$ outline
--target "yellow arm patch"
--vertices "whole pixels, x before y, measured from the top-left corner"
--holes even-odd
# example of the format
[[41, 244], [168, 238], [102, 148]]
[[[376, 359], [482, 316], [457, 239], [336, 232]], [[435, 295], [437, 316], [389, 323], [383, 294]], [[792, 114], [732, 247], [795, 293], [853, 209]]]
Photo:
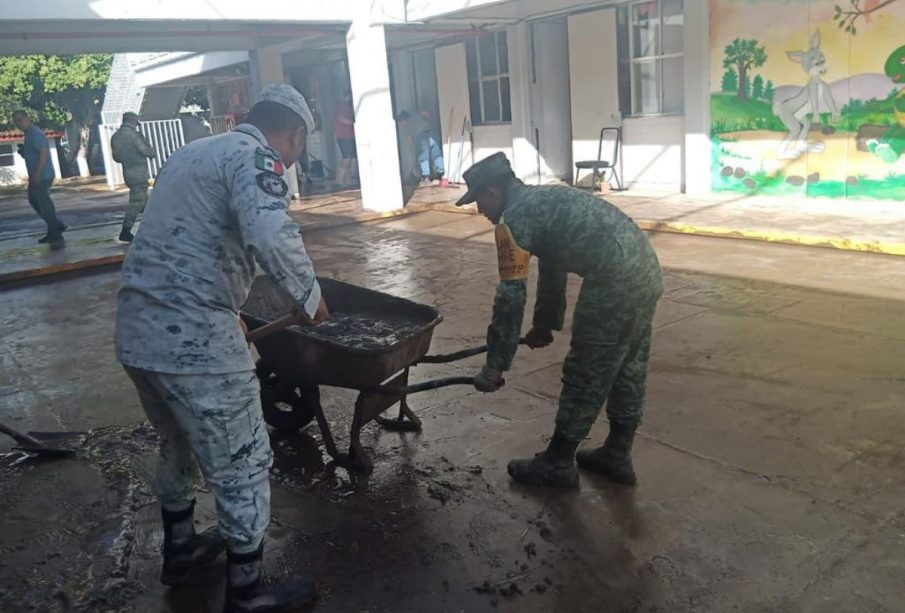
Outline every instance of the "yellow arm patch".
[[499, 274], [502, 281], [519, 280], [524, 280], [528, 278], [529, 262], [531, 254], [519, 246], [512, 235], [510, 228], [503, 223], [499, 223], [495, 229], [495, 235], [498, 257]]

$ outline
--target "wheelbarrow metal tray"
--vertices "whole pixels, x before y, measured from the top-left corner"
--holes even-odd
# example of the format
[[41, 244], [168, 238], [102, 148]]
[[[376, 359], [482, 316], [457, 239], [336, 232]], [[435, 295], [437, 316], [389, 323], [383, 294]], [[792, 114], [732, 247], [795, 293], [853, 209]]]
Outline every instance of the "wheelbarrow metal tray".
[[[398, 333], [391, 336], [382, 345], [350, 343], [347, 338], [323, 336], [313, 329], [297, 326], [275, 333], [257, 342], [256, 347], [264, 362], [283, 380], [364, 390], [375, 388], [395, 374], [417, 362], [429, 349], [434, 329], [443, 319], [432, 307], [332, 279], [318, 278], [324, 298], [332, 315], [338, 318], [351, 315], [376, 321], [403, 322]], [[268, 276], [259, 276], [254, 281], [248, 300], [242, 309], [242, 316], [251, 331], [286, 314], [293, 306], [293, 300]]]

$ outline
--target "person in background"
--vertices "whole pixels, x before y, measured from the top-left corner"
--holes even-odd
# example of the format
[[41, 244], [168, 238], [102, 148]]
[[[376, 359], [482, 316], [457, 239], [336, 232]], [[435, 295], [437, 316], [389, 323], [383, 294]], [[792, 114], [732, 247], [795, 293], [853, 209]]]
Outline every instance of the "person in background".
[[124, 113], [121, 127], [111, 138], [111, 150], [113, 159], [122, 165], [124, 181], [129, 188], [129, 200], [118, 241], [132, 243], [134, 236], [131, 231], [139, 215], [144, 211], [148, 198], [148, 187], [150, 176], [147, 160], [155, 157], [155, 151], [148, 141], [138, 130], [140, 119], [135, 112]]
[[433, 135], [431, 127], [427, 120], [420, 113], [412, 114], [404, 110], [396, 116], [400, 126], [400, 137], [409, 143], [407, 146], [413, 147], [416, 158], [420, 167], [420, 178], [422, 182], [441, 180], [445, 172], [442, 150]]
[[354, 110], [352, 100], [352, 94], [350, 90], [346, 90], [334, 107], [334, 135], [341, 153], [341, 160], [336, 173], [336, 182], [341, 188], [351, 185], [351, 179], [353, 164], [357, 157], [355, 141], [354, 116]]
[[35, 125], [25, 111], [19, 110], [13, 114], [13, 122], [24, 134], [24, 144], [20, 152], [25, 159], [28, 176], [28, 200], [31, 206], [47, 225], [47, 234], [37, 242], [44, 244], [49, 244], [53, 247], [59, 247], [64, 244], [63, 233], [68, 227], [58, 219], [49, 191], [55, 177], [48, 141], [42, 130]]

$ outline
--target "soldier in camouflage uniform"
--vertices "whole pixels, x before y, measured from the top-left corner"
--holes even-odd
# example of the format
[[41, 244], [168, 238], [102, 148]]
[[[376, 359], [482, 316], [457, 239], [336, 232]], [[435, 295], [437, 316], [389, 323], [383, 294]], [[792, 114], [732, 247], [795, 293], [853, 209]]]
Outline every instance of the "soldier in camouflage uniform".
[[134, 238], [131, 230], [139, 215], [144, 211], [148, 198], [148, 184], [150, 177], [147, 159], [155, 157], [155, 151], [147, 140], [138, 130], [139, 116], [131, 111], [123, 114], [122, 127], [111, 137], [111, 150], [113, 159], [122, 165], [124, 180], [129, 188], [129, 203], [124, 218], [119, 240], [131, 243]]
[[[280, 584], [265, 582], [262, 572], [263, 543], [270, 516], [269, 470], [272, 458], [252, 356], [237, 312], [248, 296], [257, 263], [294, 297], [301, 316], [317, 323], [328, 314], [297, 224], [288, 216], [288, 187], [283, 174], [303, 150], [307, 128], [314, 121], [303, 96], [290, 86], [281, 84], [266, 87], [243, 123], [227, 134], [195, 141], [170, 157], [158, 178], [140, 231], [124, 263], [116, 323], [116, 354], [136, 386], [143, 408], [160, 437], [160, 454], [155, 487], [161, 503], [165, 534], [162, 582], [172, 585], [186, 581], [199, 565], [213, 561], [226, 545], [228, 552], [227, 611], [284, 611], [314, 598], [314, 581], [304, 577]], [[193, 479], [197, 465], [216, 500], [220, 528], [196, 535], [193, 528]]]
[[602, 448], [577, 451], [578, 466], [601, 473], [619, 483], [635, 484], [636, 480], [630, 456], [635, 431], [641, 420], [651, 337], [651, 323], [662, 288], [660, 266], [650, 243], [637, 225], [617, 208], [591, 194], [568, 187], [528, 186], [516, 179], [504, 154], [497, 153], [473, 166], [463, 174], [469, 189], [457, 205], [477, 201], [478, 208], [495, 226], [500, 275], [489, 329], [487, 362], [475, 379], [476, 389], [490, 393], [500, 388], [502, 373], [510, 369], [518, 344], [527, 296], [528, 263], [532, 254], [539, 258], [539, 274], [533, 324], [525, 339], [530, 348], [548, 346], [553, 340], [552, 331], [563, 329], [567, 272], [584, 278], [574, 314], [571, 349], [563, 365], [563, 382], [555, 431], [546, 451], [529, 460], [512, 460], [507, 471], [518, 482], [534, 485], [577, 486], [579, 477], [575, 466], [577, 446], [587, 435], [605, 402], [611, 431]]

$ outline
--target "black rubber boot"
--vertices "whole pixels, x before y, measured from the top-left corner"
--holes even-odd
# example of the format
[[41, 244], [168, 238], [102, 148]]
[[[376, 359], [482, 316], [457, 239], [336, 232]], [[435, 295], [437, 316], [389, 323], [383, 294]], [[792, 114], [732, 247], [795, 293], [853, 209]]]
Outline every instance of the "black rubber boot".
[[634, 437], [638, 425], [611, 421], [609, 434], [603, 446], [597, 448], [579, 450], [576, 455], [577, 464], [584, 469], [599, 473], [618, 483], [628, 485], [635, 485], [637, 480], [632, 464], [631, 453]]
[[193, 519], [194, 503], [185, 511], [173, 512], [161, 509], [164, 527], [163, 568], [160, 581], [167, 586], [176, 586], [190, 583], [196, 571], [212, 563], [226, 549], [226, 543], [215, 526], [199, 534], [195, 533]]
[[296, 577], [282, 582], [278, 582], [266, 576], [263, 571], [263, 544], [256, 551], [244, 554], [228, 552], [227, 589], [224, 613], [273, 613], [292, 610], [316, 600], [316, 585], [314, 579], [307, 577]]
[[123, 228], [120, 233], [118, 239], [121, 242], [130, 243], [134, 240], [134, 236], [130, 229]]
[[573, 488], [578, 486], [579, 479], [575, 464], [575, 454], [578, 444], [562, 438], [555, 433], [546, 450], [529, 459], [518, 459], [510, 461], [507, 468], [508, 472], [513, 479], [520, 483], [528, 485]]

